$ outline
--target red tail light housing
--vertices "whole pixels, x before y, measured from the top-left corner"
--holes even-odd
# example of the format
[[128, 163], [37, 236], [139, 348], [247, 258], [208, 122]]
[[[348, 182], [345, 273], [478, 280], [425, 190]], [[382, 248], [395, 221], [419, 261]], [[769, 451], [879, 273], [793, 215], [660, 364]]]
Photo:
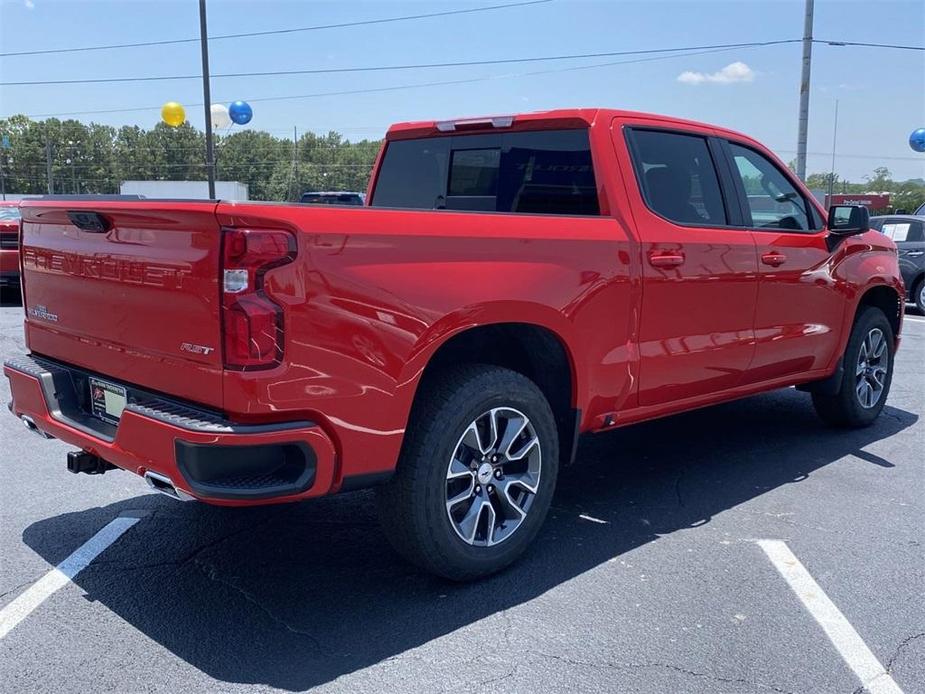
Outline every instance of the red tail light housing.
[[290, 232], [278, 230], [224, 228], [222, 232], [222, 320], [224, 363], [226, 370], [253, 370], [271, 368], [282, 362], [285, 331], [283, 308], [264, 290], [264, 280], [267, 272], [293, 261], [296, 255], [296, 239]]

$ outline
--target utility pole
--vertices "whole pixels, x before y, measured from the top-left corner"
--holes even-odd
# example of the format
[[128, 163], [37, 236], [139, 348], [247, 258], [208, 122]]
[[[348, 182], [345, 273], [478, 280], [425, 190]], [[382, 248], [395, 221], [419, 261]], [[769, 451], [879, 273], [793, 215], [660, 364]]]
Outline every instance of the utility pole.
[[813, 35], [813, 24], [814, 0], [805, 0], [804, 31], [802, 45], [802, 63], [800, 95], [796, 172], [800, 179], [805, 181], [806, 175], [806, 162], [811, 66]]
[[839, 102], [837, 98], [835, 101], [835, 108], [833, 132], [832, 151], [832, 158], [828, 189], [828, 199], [827, 206], [831, 205], [831, 201], [834, 190], [835, 169], [836, 147]]
[[48, 195], [54, 195], [53, 176], [53, 167], [52, 148], [50, 139], [46, 139], [46, 156], [47, 178]]
[[5, 174], [4, 167], [9, 165], [11, 160], [8, 156], [7, 151], [11, 148], [9, 136], [5, 134], [0, 139], [0, 195], [4, 201], [6, 200], [5, 181]]
[[293, 201], [293, 182], [297, 179], [298, 145], [297, 127], [294, 125], [293, 132], [293, 155], [286, 195], [287, 201]]
[[210, 79], [208, 51], [208, 44], [206, 10], [205, 0], [199, 0], [202, 68], [206, 145], [206, 166], [208, 181], [208, 187], [209, 199], [215, 199], [215, 168], [211, 114]]
[[299, 172], [299, 143], [297, 131], [297, 127], [294, 125], [294, 184], [295, 188], [294, 193], [294, 201], [300, 199], [301, 193], [299, 189], [299, 183], [300, 179]]

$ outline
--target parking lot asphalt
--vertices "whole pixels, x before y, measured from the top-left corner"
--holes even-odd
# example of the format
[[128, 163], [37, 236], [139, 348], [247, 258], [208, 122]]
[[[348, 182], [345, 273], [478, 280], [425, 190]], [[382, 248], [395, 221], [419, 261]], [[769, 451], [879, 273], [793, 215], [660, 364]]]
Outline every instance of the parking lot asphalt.
[[[550, 517], [528, 556], [500, 575], [469, 585], [452, 584], [420, 573], [393, 554], [376, 523], [368, 491], [295, 505], [237, 510], [180, 502], [149, 492], [141, 479], [118, 470], [102, 476], [70, 475], [65, 469], [66, 444], [33, 436], [3, 410], [0, 422], [0, 613], [37, 585], [48, 572], [117, 517], [139, 518], [74, 578], [33, 608], [0, 641], [0, 689], [4, 692], [177, 692], [327, 691], [860, 692], [858, 676], [756, 542], [764, 539], [783, 540], [903, 693], [925, 692], [925, 368], [925, 317], [909, 316], [888, 405], [874, 427], [853, 431], [828, 430], [815, 418], [808, 395], [789, 389], [596, 436], [582, 442], [577, 463], [562, 473]], [[0, 307], [0, 357], [23, 351], [20, 306]], [[0, 399], [9, 400], [8, 383], [2, 378]]]

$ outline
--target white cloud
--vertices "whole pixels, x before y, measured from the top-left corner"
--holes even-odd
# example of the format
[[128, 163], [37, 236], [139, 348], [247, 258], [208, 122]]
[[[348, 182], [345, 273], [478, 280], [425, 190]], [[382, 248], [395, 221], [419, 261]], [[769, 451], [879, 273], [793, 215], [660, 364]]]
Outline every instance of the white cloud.
[[30, 10], [34, 9], [35, 5], [33, 0], [24, 0], [24, 4], [26, 8]]
[[693, 85], [697, 85], [705, 83], [710, 83], [727, 84], [739, 82], [749, 82], [753, 81], [755, 77], [755, 73], [747, 64], [738, 61], [732, 63], [713, 73], [709, 73], [690, 71], [685, 71], [678, 75], [677, 80], [682, 83]]

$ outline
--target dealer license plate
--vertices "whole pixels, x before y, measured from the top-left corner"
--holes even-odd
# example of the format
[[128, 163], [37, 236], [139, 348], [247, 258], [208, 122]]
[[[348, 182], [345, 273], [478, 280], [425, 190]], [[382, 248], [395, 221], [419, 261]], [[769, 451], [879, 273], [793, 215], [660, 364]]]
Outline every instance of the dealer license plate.
[[93, 415], [106, 422], [117, 426], [126, 404], [126, 391], [125, 387], [92, 377], [89, 377], [91, 411]]

